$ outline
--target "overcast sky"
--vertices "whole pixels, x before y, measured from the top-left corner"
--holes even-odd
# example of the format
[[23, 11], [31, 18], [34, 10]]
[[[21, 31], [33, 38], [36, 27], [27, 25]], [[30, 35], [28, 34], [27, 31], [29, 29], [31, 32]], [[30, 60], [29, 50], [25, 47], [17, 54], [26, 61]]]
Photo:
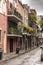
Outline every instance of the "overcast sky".
[[43, 15], [43, 0], [22, 0], [23, 3], [27, 3], [30, 7], [31, 8], [36, 9], [38, 15]]

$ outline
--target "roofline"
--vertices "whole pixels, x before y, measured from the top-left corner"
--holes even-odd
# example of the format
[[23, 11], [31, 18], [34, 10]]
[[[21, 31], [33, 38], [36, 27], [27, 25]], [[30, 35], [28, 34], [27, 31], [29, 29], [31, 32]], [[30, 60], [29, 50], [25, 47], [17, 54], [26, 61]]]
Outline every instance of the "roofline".
[[22, 2], [19, 0], [18, 1], [22, 6], [24, 9]]

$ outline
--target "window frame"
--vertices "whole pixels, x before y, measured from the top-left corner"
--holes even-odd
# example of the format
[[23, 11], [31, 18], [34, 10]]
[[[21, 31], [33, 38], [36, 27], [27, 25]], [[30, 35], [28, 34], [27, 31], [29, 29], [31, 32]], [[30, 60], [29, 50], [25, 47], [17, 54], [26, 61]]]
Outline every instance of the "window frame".
[[1, 0], [0, 1], [0, 10], [1, 8]]
[[0, 28], [0, 43], [1, 41], [1, 32], [2, 30]]

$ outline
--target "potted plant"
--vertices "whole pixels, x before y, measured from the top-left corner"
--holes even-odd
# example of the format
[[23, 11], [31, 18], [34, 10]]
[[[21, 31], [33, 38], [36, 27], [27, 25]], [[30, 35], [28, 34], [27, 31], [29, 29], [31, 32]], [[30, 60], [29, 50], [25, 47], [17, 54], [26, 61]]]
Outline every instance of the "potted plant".
[[12, 26], [9, 31], [11, 34], [14, 34], [14, 28]]

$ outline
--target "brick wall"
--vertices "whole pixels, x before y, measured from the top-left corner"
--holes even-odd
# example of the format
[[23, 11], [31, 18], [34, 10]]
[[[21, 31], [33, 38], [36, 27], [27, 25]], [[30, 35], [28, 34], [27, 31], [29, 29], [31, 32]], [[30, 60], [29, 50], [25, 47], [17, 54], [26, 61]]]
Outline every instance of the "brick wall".
[[7, 34], [7, 17], [0, 13], [0, 25], [1, 33], [1, 37], [0, 48], [3, 48], [4, 51], [4, 33], [6, 32]]

